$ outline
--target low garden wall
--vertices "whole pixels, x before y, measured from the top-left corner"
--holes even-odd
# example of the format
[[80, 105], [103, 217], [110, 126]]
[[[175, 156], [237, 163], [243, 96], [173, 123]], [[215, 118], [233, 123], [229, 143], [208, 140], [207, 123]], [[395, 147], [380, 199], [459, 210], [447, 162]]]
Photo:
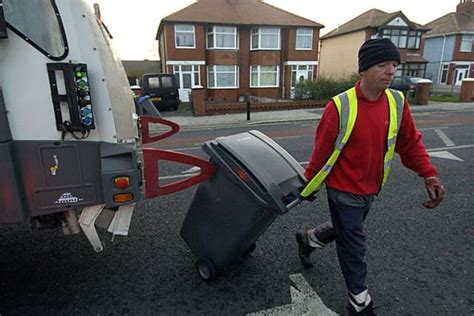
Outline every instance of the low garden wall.
[[[325, 106], [327, 102], [326, 100], [321, 101], [311, 100], [287, 100], [289, 101], [267, 102], [250, 102], [250, 112], [268, 111], [287, 110], [293, 109], [312, 108], [320, 108]], [[247, 112], [247, 102], [205, 102], [204, 106], [205, 110], [205, 115], [215, 115], [224, 114], [239, 113], [243, 113]]]

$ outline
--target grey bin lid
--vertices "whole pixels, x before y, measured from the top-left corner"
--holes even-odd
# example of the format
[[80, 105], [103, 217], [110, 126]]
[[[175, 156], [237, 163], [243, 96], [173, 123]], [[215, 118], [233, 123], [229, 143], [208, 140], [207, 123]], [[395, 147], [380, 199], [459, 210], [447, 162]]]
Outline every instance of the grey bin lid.
[[304, 170], [300, 164], [287, 152], [269, 137], [259, 131], [253, 130], [251, 131], [217, 138], [213, 141], [207, 142], [203, 145], [203, 150], [206, 151], [215, 162], [225, 168], [237, 164], [253, 178], [249, 182], [254, 181], [261, 190], [256, 190], [259, 197], [281, 212], [285, 212], [290, 208], [288, 204], [299, 198], [299, 188], [305, 183]]

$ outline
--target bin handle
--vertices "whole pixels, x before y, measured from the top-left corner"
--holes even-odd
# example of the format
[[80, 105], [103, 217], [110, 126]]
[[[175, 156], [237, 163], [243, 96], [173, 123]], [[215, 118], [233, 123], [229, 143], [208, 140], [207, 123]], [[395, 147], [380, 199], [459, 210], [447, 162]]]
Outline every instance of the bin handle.
[[295, 207], [301, 203], [302, 201], [303, 200], [299, 197], [297, 197], [297, 198], [285, 206], [289, 210]]
[[[142, 140], [142, 144], [150, 143], [155, 142], [168, 137], [176, 133], [180, 130], [180, 126], [173, 122], [159, 117], [146, 115], [142, 115], [140, 118], [141, 128]], [[165, 132], [154, 136], [150, 136], [150, 132], [149, 127], [150, 123], [156, 123], [164, 125], [171, 127], [171, 130]]]
[[[152, 198], [163, 195], [169, 194], [183, 190], [189, 187], [207, 180], [214, 174], [215, 166], [210, 162], [194, 156], [178, 152], [153, 148], [143, 148], [144, 169], [145, 177], [145, 198]], [[178, 162], [200, 167], [201, 171], [198, 175], [192, 176], [188, 178], [164, 185], [160, 186], [159, 183], [159, 176], [158, 161], [163, 160]]]

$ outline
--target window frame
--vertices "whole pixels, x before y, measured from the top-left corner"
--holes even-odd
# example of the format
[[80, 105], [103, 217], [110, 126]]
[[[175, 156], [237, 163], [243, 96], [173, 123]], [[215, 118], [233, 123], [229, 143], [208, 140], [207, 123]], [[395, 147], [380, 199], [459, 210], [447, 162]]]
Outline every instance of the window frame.
[[[261, 27], [257, 28], [254, 28], [250, 29], [250, 49], [251, 51], [256, 50], [280, 50], [281, 48], [281, 28], [265, 27]], [[278, 36], [277, 46], [275, 47], [262, 47], [262, 38], [264, 35], [268, 35], [267, 36], [271, 35], [275, 36], [276, 35]], [[269, 31], [267, 30], [278, 30], [277, 34], [273, 34], [268, 33], [266, 34], [262, 34], [264, 30], [265, 31]], [[257, 41], [257, 47], [254, 47], [253, 39], [254, 37], [254, 31], [256, 31]]]
[[[210, 89], [238, 89], [239, 87], [239, 66], [237, 65], [209, 65], [206, 67], [207, 77], [207, 88]], [[226, 74], [231, 73], [230, 71], [216, 71], [218, 66], [219, 67], [222, 66], [233, 66], [234, 70], [232, 73], [233, 73], [234, 74], [234, 78], [235, 86], [217, 86], [218, 81], [216, 77], [220, 74]], [[213, 77], [214, 86], [211, 86], [211, 82], [210, 78], [211, 74], [214, 78]], [[213, 69], [211, 72], [211, 68]]]
[[426, 74], [426, 63], [404, 63], [406, 64], [401, 64], [398, 66], [396, 76], [402, 75], [401, 76], [417, 77], [424, 78]]
[[[298, 78], [296, 78], [297, 73], [300, 71], [305, 71], [308, 78], [307, 80], [313, 80], [314, 76], [314, 65], [310, 65], [304, 64], [306, 65], [292, 65], [291, 68], [291, 88], [295, 88], [298, 81]], [[302, 69], [305, 68], [307, 69]]]
[[[213, 26], [207, 26], [206, 29], [206, 48], [209, 49], [223, 50], [230, 49], [235, 49], [233, 50], [239, 49], [239, 35], [237, 26], [211, 25]], [[219, 36], [228, 35], [231, 34], [234, 36], [234, 46], [232, 47], [218, 47], [216, 44], [218, 35]], [[218, 31], [215, 29], [220, 27], [225, 28], [233, 28], [233, 33], [224, 32]], [[210, 45], [209, 36], [212, 35], [212, 46]], [[208, 29], [212, 29], [211, 33]]]
[[[175, 24], [174, 27], [175, 49], [194, 49], [196, 48], [196, 44], [195, 27], [193, 24], [187, 24], [184, 23], [180, 24]], [[193, 46], [178, 46], [178, 33], [192, 33], [193, 37]], [[177, 27], [179, 26], [190, 26], [192, 27], [192, 31], [187, 31], [179, 30], [178, 32]]]
[[[314, 30], [311, 28], [298, 28], [296, 29], [295, 46], [295, 50], [312, 50], [313, 48], [313, 40]], [[310, 47], [298, 47], [298, 37], [302, 37], [301, 36], [310, 38]], [[300, 34], [299, 36], [298, 32], [304, 30], [308, 30], [312, 32], [309, 34]]]
[[[249, 82], [250, 88], [277, 88], [280, 86], [279, 81], [280, 80], [279, 65], [251, 65], [250, 68], [250, 78]], [[274, 72], [276, 75], [275, 81], [275, 85], [261, 85], [261, 77], [262, 73], [271, 73], [267, 71], [261, 71], [262, 67], [276, 67], [276, 69]], [[253, 68], [256, 67], [257, 71], [256, 70], [257, 78], [257, 83], [256, 85], [253, 81], [253, 75], [254, 73]]]
[[[462, 34], [461, 37], [460, 46], [459, 51], [463, 53], [468, 53], [472, 52], [472, 48], [474, 39], [474, 36], [470, 34]], [[463, 49], [463, 43], [465, 43], [467, 47], [468, 44], [469, 46], [469, 48], [467, 48]]]
[[[449, 72], [449, 64], [442, 64], [441, 69], [439, 80], [439, 83], [442, 84], [447, 84], [448, 80]], [[444, 76], [444, 81], [443, 79]]]
[[421, 41], [422, 33], [421, 31], [404, 28], [385, 28], [381, 30], [382, 38], [388, 38], [394, 43], [397, 48], [404, 49], [419, 49]]

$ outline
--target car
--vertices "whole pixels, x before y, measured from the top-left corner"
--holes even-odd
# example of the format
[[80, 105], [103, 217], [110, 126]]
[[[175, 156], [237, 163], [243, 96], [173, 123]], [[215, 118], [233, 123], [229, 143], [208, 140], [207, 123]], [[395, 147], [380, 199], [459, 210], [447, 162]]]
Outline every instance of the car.
[[147, 95], [150, 97], [150, 101], [154, 104], [157, 109], [159, 110], [167, 108], [171, 108], [177, 111], [178, 106], [181, 102], [179, 98], [178, 87], [177, 81], [174, 74], [160, 73], [151, 73], [149, 74], [145, 74], [141, 77], [141, 81], [142, 95]]
[[416, 83], [424, 78], [417, 77], [401, 76], [395, 76], [391, 84], [390, 88], [402, 91], [405, 96], [406, 97], [411, 98], [409, 97], [414, 97], [416, 88]]

